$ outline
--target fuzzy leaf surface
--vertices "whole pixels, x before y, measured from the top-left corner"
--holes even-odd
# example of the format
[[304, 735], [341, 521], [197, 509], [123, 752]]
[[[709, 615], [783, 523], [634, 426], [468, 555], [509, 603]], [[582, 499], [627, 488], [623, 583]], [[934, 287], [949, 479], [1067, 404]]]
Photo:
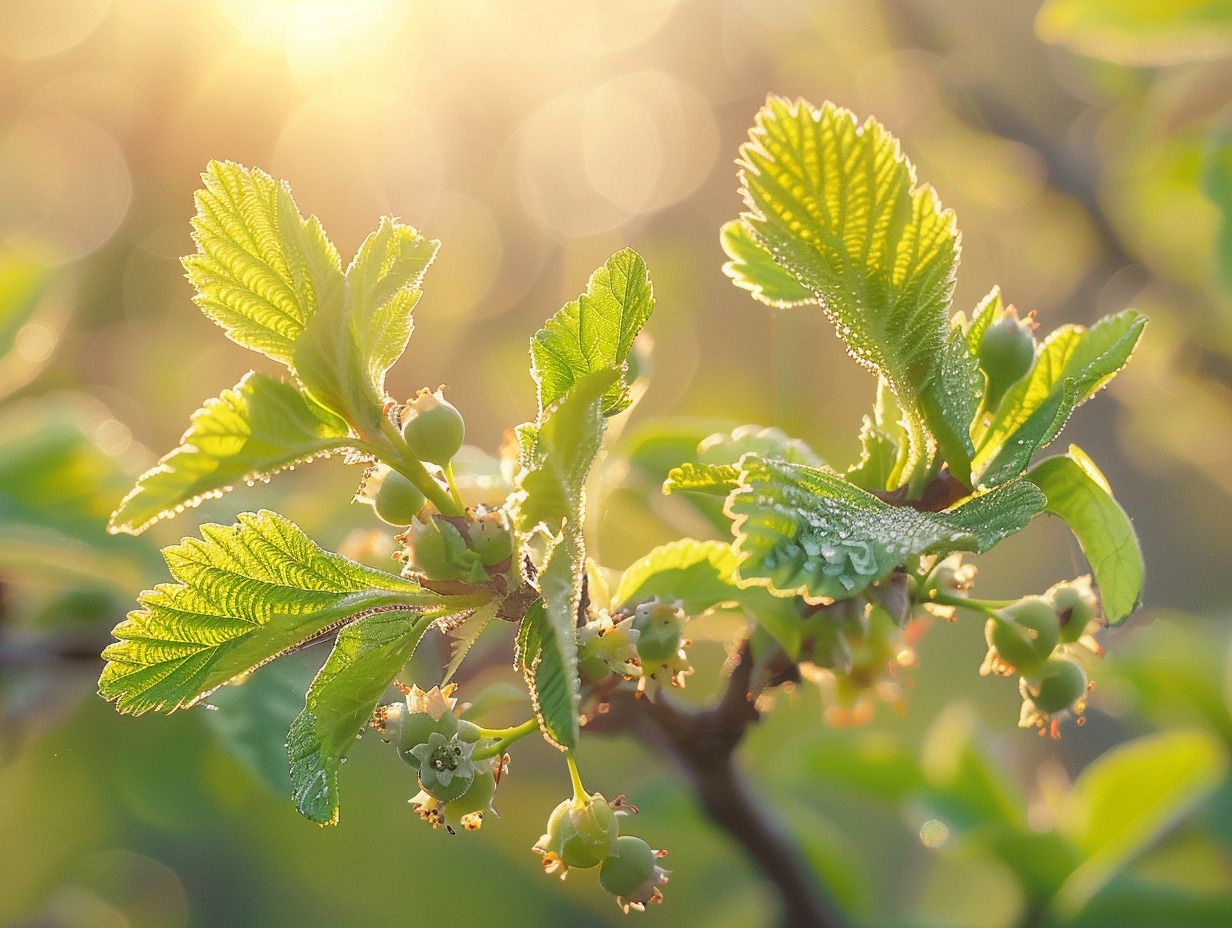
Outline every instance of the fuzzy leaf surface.
[[984, 552], [1004, 538], [1023, 529], [1044, 506], [1045, 496], [1034, 484], [1018, 480], [969, 499], [952, 509], [937, 513], [890, 505], [832, 472], [802, 465], [749, 456], [742, 463], [741, 486], [728, 498], [727, 511], [734, 520], [740, 582], [765, 586], [774, 594], [846, 599], [885, 578], [910, 555], [959, 551]]
[[680, 600], [687, 615], [698, 615], [726, 605], [737, 605], [766, 629], [791, 656], [797, 656], [801, 645], [802, 619], [792, 601], [776, 597], [761, 586], [741, 586], [736, 576], [738, 558], [730, 543], [683, 539], [657, 547], [625, 570], [613, 600], [614, 607], [634, 606], [655, 596], [668, 601]]
[[138, 534], [156, 522], [207, 498], [227, 492], [240, 482], [265, 478], [318, 456], [348, 447], [348, 428], [343, 421], [308, 398], [293, 386], [257, 372], [249, 372], [235, 387], [207, 401], [191, 418], [191, 423], [177, 447], [138, 479], [136, 487], [126, 496], [111, 519], [109, 531]]
[[[562, 399], [585, 375], [607, 368], [623, 368], [636, 337], [654, 310], [653, 290], [644, 260], [636, 251], [626, 248], [614, 255], [593, 273], [583, 294], [557, 312], [533, 338], [531, 343], [532, 375], [537, 383], [540, 414]], [[604, 397], [602, 412], [605, 417], [621, 412], [632, 402], [623, 372], [620, 379], [609, 387]]]
[[233, 341], [292, 367], [295, 343], [323, 303], [340, 299], [345, 284], [339, 256], [315, 216], [306, 219], [299, 213], [289, 186], [262, 171], [227, 162], [211, 161], [202, 177], [206, 186], [195, 194], [197, 214], [191, 222], [198, 253], [182, 259], [189, 279], [197, 290], [194, 300], [207, 316], [221, 326]]
[[[805, 102], [771, 97], [758, 115], [749, 140], [741, 149], [742, 192], [748, 211], [741, 215], [750, 239], [820, 302], [856, 360], [875, 371], [891, 385], [908, 419], [914, 461], [925, 458], [930, 433], [935, 437], [954, 475], [966, 481], [972, 450], [968, 430], [975, 411], [976, 396], [971, 392], [976, 360], [960, 341], [951, 337], [948, 315], [959, 251], [959, 238], [952, 211], [942, 210], [933, 188], [915, 184], [914, 169], [901, 152], [898, 141], [874, 119], [858, 125], [852, 113], [829, 103], [818, 110]], [[764, 265], [747, 259], [727, 266], [738, 285], [762, 294], [782, 291], [781, 276], [745, 277]]]
[[378, 430], [386, 397], [385, 375], [405, 350], [413, 330], [413, 309], [420, 297], [423, 277], [438, 251], [439, 241], [428, 239], [413, 228], [385, 217], [377, 230], [367, 237], [347, 270], [342, 297], [323, 306], [295, 344], [293, 361], [297, 376], [316, 399], [365, 432]]
[[338, 775], [343, 759], [368, 721], [382, 695], [410, 657], [435, 617], [417, 615], [394, 609], [364, 616], [341, 629], [333, 650], [308, 689], [304, 707], [290, 727], [288, 746], [293, 800], [301, 814], [319, 824], [336, 824], [338, 816]]
[[1052, 332], [1040, 347], [1033, 367], [1026, 376], [1008, 390], [983, 438], [974, 465], [983, 483], [993, 484], [1019, 476], [1024, 472], [1033, 454], [1055, 438], [1073, 411], [1106, 384], [1129, 360], [1146, 326], [1146, 318], [1134, 310], [1126, 310], [1101, 320], [1089, 329], [1076, 325], [1064, 326]]
[[668, 495], [681, 491], [691, 491], [726, 497], [728, 493], [739, 485], [739, 468], [731, 464], [704, 464], [686, 463], [671, 470], [663, 485], [663, 492]]
[[1047, 498], [1046, 510], [1062, 518], [1077, 538], [1091, 566], [1109, 624], [1116, 625], [1129, 616], [1138, 605], [1144, 577], [1143, 556], [1130, 519], [1113, 496], [1105, 478], [1087, 455], [1072, 444], [1067, 455], [1050, 458], [1039, 463], [1027, 473], [1027, 479], [1039, 486]]
[[720, 234], [722, 247], [731, 260], [722, 269], [740, 287], [748, 290], [761, 302], [779, 308], [786, 308], [817, 303], [817, 296], [802, 284], [792, 273], [775, 262], [772, 256], [752, 236], [748, 228], [742, 221], [734, 220], [723, 224]]
[[138, 597], [141, 607], [112, 631], [118, 641], [104, 649], [105, 667], [99, 681], [99, 692], [122, 712], [171, 711], [193, 705], [210, 691], [298, 644], [370, 611], [390, 609], [411, 613], [437, 607], [442, 598], [403, 578], [367, 567], [321, 549], [296, 526], [275, 512], [241, 513], [235, 526], [202, 525], [200, 539], [190, 537], [162, 552], [176, 584], [162, 584]]

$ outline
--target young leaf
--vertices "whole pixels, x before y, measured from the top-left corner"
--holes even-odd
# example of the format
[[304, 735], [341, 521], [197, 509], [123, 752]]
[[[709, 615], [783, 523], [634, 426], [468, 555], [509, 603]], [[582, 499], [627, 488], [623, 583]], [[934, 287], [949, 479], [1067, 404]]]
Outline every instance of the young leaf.
[[323, 305], [296, 342], [293, 355], [295, 373], [313, 397], [367, 434], [379, 430], [385, 398], [385, 375], [405, 350], [413, 329], [412, 311], [421, 294], [422, 279], [439, 249], [439, 241], [428, 239], [413, 228], [385, 217], [377, 230], [368, 236], [346, 272], [344, 298]]
[[605, 368], [582, 376], [560, 403], [543, 418], [523, 449], [528, 464], [518, 478], [514, 526], [521, 534], [529, 534], [541, 526], [551, 535], [557, 535], [566, 523], [580, 526], [583, 489], [587, 475], [600, 446], [604, 431], [603, 404], [607, 402], [609, 388], [618, 381], [619, 371], [614, 368]]
[[[852, 113], [828, 103], [822, 109], [772, 96], [759, 114], [749, 140], [741, 149], [742, 194], [749, 210], [741, 216], [749, 239], [820, 302], [857, 360], [882, 376], [893, 388], [906, 415], [912, 442], [912, 462], [924, 460], [930, 430], [956, 477], [966, 482], [972, 450], [968, 430], [976, 408], [971, 386], [976, 362], [964, 344], [950, 337], [948, 314], [960, 244], [952, 212], [941, 208], [932, 187], [915, 185], [914, 169], [900, 151], [897, 140], [872, 118], [858, 126]], [[780, 273], [756, 276], [766, 261], [752, 262], [744, 242], [743, 261], [726, 266], [738, 284], [764, 297], [783, 290]]]
[[1064, 884], [1057, 896], [1056, 911], [1064, 920], [1073, 916], [1114, 876], [1157, 837], [1163, 829], [1180, 818], [1218, 785], [1229, 765], [1225, 748], [1212, 734], [1196, 731], [1174, 731], [1141, 738], [1113, 749], [1091, 764], [1077, 779], [1058, 820], [1062, 833], [1088, 857]]
[[726, 497], [734, 489], [739, 485], [739, 468], [731, 464], [702, 464], [686, 463], [671, 470], [662, 487], [663, 493], [668, 495], [680, 491], [691, 491]]
[[1027, 473], [1026, 478], [1041, 488], [1047, 497], [1046, 510], [1062, 518], [1076, 536], [1091, 566], [1109, 624], [1116, 625], [1130, 615], [1137, 606], [1143, 582], [1144, 565], [1141, 551], [1129, 517], [1113, 497], [1110, 488], [1102, 474], [1086, 454], [1072, 444], [1067, 455], [1050, 458], [1039, 463]]
[[655, 548], [624, 571], [613, 601], [615, 607], [633, 606], [655, 596], [668, 600], [680, 600], [687, 615], [698, 615], [729, 604], [742, 606], [749, 616], [763, 626], [790, 655], [797, 656], [801, 643], [801, 616], [792, 601], [775, 597], [762, 587], [741, 587], [736, 579], [737, 557], [731, 545], [723, 542], [684, 539]]
[[341, 630], [332, 651], [308, 689], [304, 708], [291, 725], [288, 743], [293, 800], [302, 815], [320, 824], [336, 824], [338, 814], [337, 776], [342, 761], [371, 716], [382, 695], [410, 657], [423, 635], [437, 616], [408, 614], [405, 610], [385, 610], [359, 618]]
[[322, 550], [297, 527], [276, 512], [242, 513], [234, 526], [202, 525], [202, 539], [189, 538], [163, 552], [176, 584], [162, 584], [138, 597], [141, 607], [113, 630], [117, 641], [103, 651], [107, 663], [98, 682], [101, 696], [116, 701], [120, 712], [172, 711], [193, 705], [212, 690], [302, 642], [374, 610], [398, 610], [407, 614], [438, 608], [442, 598], [409, 581]]
[[[538, 386], [540, 417], [571, 390], [578, 381], [587, 374], [606, 368], [623, 368], [635, 338], [651, 314], [654, 304], [652, 287], [644, 260], [637, 252], [627, 248], [614, 255], [591, 276], [585, 293], [555, 314], [533, 338], [531, 344], [532, 374]], [[632, 403], [623, 373], [618, 382], [609, 387], [601, 410], [605, 417], [621, 412]]]
[[900, 485], [904, 467], [907, 463], [906, 457], [908, 438], [901, 419], [902, 414], [891, 389], [884, 379], [879, 379], [877, 395], [873, 417], [864, 416], [860, 433], [861, 445], [861, 457], [859, 462], [848, 469], [845, 476], [848, 481], [869, 492], [892, 490]]
[[817, 303], [816, 295], [800, 283], [796, 276], [775, 262], [772, 257], [751, 235], [747, 226], [739, 219], [723, 224], [720, 234], [722, 247], [731, 260], [723, 266], [724, 272], [740, 287], [748, 290], [761, 302], [779, 308], [786, 308]]
[[1064, 326], [1051, 333], [1041, 346], [1031, 372], [1007, 391], [973, 461], [981, 482], [991, 485], [1021, 475], [1034, 452], [1050, 443], [1057, 435], [1073, 411], [1107, 383], [1129, 360], [1145, 328], [1146, 318], [1134, 310], [1106, 317], [1089, 329], [1075, 325]]
[[249, 372], [235, 387], [208, 401], [192, 416], [191, 425], [176, 448], [145, 473], [112, 516], [109, 532], [139, 534], [157, 521], [211, 497], [222, 495], [241, 482], [266, 478], [295, 465], [349, 446], [347, 424], [290, 385], [257, 372]]
[[933, 513], [888, 504], [830, 471], [747, 455], [742, 463], [741, 486], [728, 498], [727, 511], [734, 521], [741, 582], [767, 586], [773, 594], [846, 599], [886, 577], [911, 555], [957, 551], [985, 552], [1002, 539], [1023, 529], [1044, 506], [1044, 494], [1028, 481], [1013, 481], [982, 495], [971, 497], [954, 509]]
[[518, 631], [518, 664], [523, 670], [541, 731], [549, 742], [562, 749], [576, 748], [579, 731], [580, 681], [578, 677], [576, 629], [583, 560], [577, 540], [567, 536], [552, 552], [538, 579], [543, 596], [529, 608]]
[[818, 467], [825, 467], [824, 461], [803, 441], [790, 436], [778, 428], [745, 425], [726, 433], [712, 434], [700, 442], [697, 449], [698, 459], [704, 464], [737, 464], [746, 452], [754, 452], [760, 456]]
[[297, 208], [288, 185], [259, 170], [228, 162], [211, 161], [202, 177], [206, 186], [194, 196], [198, 211], [192, 222], [198, 253], [182, 259], [189, 279], [197, 290], [194, 300], [207, 316], [220, 325], [233, 341], [292, 367], [295, 342], [323, 303], [341, 299], [344, 282], [339, 256], [315, 216], [304, 220]]

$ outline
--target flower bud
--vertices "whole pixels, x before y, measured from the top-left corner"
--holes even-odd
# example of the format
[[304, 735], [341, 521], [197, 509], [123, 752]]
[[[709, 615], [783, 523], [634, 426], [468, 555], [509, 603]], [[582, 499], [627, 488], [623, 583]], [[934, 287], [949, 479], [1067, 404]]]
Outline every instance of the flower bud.
[[991, 411], [996, 409], [1008, 388], [1025, 376], [1034, 362], [1036, 347], [1033, 331], [1036, 326], [1033, 312], [1023, 320], [1019, 320], [1016, 309], [1011, 305], [984, 333], [977, 352], [979, 367], [986, 376], [985, 408]]

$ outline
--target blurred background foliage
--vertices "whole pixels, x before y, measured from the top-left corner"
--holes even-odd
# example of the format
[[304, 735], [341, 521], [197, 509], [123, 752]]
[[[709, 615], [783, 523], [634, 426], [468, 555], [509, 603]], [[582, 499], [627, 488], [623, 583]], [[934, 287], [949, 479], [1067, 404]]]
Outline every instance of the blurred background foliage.
[[[199, 173], [210, 158], [237, 160], [285, 177], [347, 255], [387, 212], [444, 241], [417, 312], [418, 331], [389, 385], [398, 396], [445, 382], [476, 446], [494, 452], [504, 429], [534, 415], [526, 340], [608, 255], [627, 243], [646, 256], [658, 297], [652, 384], [612, 454], [599, 532], [604, 561], [619, 568], [680, 530], [655, 489], [672, 430], [648, 420], [665, 414], [781, 426], [844, 467], [874, 390], [816, 311], [768, 312], [722, 276], [717, 227], [738, 212], [732, 158], [766, 92], [833, 101], [884, 121], [959, 220], [964, 248], [955, 308], [969, 310], [992, 285], [1048, 328], [1134, 305], [1153, 320], [1142, 350], [1111, 391], [1075, 416], [1067, 436], [1098, 459], [1139, 530], [1149, 569], [1144, 611], [1110, 635], [1087, 725], [1054, 744], [1018, 731], [1014, 687], [976, 675], [984, 645], [977, 622], [934, 628], [924, 640], [907, 705], [851, 732], [823, 728], [817, 692], [788, 692], [750, 738], [743, 760], [840, 900], [860, 925], [1030, 925], [1050, 897], [1056, 924], [1216, 925], [1232, 923], [1232, 687], [1226, 578], [1232, 482], [1232, 5], [1224, 0], [1002, 0], [524, 0], [45, 0], [0, 6], [0, 926], [162, 928], [496, 919], [505, 924], [624, 925], [624, 916], [579, 873], [565, 885], [543, 879], [529, 847], [567, 786], [563, 766], [542, 744], [518, 746], [499, 820], [478, 835], [450, 839], [413, 819], [409, 770], [371, 736], [344, 773], [342, 825], [323, 831], [298, 818], [286, 795], [281, 740], [323, 648], [308, 648], [198, 710], [166, 719], [123, 719], [93, 694], [100, 648], [139, 590], [165, 579], [157, 547], [248, 508], [279, 508], [324, 544], [388, 567], [367, 508], [348, 505], [358, 475], [336, 461], [314, 464], [258, 490], [241, 488], [137, 539], [104, 535], [105, 520], [138, 472], [172, 446], [203, 399], [238, 381], [252, 360], [194, 309], [180, 266]], [[580, 757], [594, 787], [638, 803], [647, 839], [670, 850], [667, 903], [640, 917], [650, 925], [773, 926], [777, 902], [753, 867], [703, 818], [683, 785], [633, 741], [591, 738]], [[981, 591], [991, 598], [1035, 592], [1086, 569], [1062, 526], [1044, 522], [982, 560]], [[696, 656], [713, 659], [689, 684], [700, 699], [723, 656], [699, 631]], [[476, 665], [485, 682], [508, 673], [501, 640]]]

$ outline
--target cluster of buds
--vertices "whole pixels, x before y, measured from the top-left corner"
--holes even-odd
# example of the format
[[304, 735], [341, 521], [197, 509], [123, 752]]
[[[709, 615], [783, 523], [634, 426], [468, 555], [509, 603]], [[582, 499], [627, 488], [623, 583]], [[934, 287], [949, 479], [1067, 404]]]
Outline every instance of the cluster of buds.
[[868, 594], [818, 607], [806, 620], [803, 653], [810, 659], [800, 665], [802, 675], [819, 686], [822, 694], [826, 723], [838, 727], [850, 727], [865, 724], [872, 719], [878, 701], [900, 708], [903, 703], [903, 672], [916, 666], [915, 645], [927, 626], [928, 618], [914, 619], [903, 581], [907, 578], [899, 576], [869, 589]]
[[475, 583], [485, 582], [495, 573], [508, 572], [512, 561], [513, 539], [506, 517], [500, 510], [489, 510], [481, 506], [462, 516], [446, 516], [428, 510], [426, 518], [421, 514], [410, 522], [408, 530], [396, 538], [404, 547], [397, 557], [404, 562], [403, 575], [438, 580], [458, 580]]
[[472, 756], [479, 738], [479, 730], [473, 723], [457, 718], [453, 684], [443, 688], [435, 687], [426, 692], [415, 686], [403, 689], [406, 701], [378, 708], [371, 723], [386, 741], [397, 741], [399, 757], [416, 771], [420, 792], [409, 801], [416, 813], [435, 828], [444, 827], [453, 835], [455, 823], [465, 830], [476, 830], [481, 827], [485, 813], [490, 811], [501, 771], [499, 759], [475, 761]]
[[1041, 596], [1028, 596], [992, 613], [986, 623], [985, 634], [990, 648], [981, 669], [981, 674], [1018, 675], [1023, 704], [1020, 726], [1037, 728], [1042, 733], [1058, 737], [1060, 721], [1072, 716], [1081, 724], [1086, 698], [1090, 688], [1084, 667], [1077, 658], [1084, 652], [1097, 654], [1101, 653], [1093, 634], [1102, 624], [1098, 597], [1087, 575], [1076, 580], [1058, 583]]
[[541, 856], [545, 873], [559, 873], [563, 880], [571, 869], [599, 869], [599, 879], [603, 888], [617, 897], [617, 902], [626, 913], [631, 909], [644, 910], [646, 903], [662, 901], [660, 886], [668, 881], [668, 872], [657, 864], [666, 852], [653, 850], [641, 837], [620, 834], [619, 818], [636, 808], [624, 803], [623, 796], [609, 802], [599, 793], [588, 794], [576, 788], [573, 798], [559, 803], [549, 817], [546, 832], [532, 848]]
[[632, 616], [632, 629], [637, 633], [636, 644], [638, 658], [641, 664], [638, 692], [652, 697], [663, 686], [683, 687], [685, 677], [694, 672], [685, 650], [692, 642], [683, 635], [688, 618], [681, 601], [669, 602], [656, 598], [637, 606]]
[[640, 674], [641, 663], [638, 651], [639, 631], [633, 627], [634, 616], [629, 615], [617, 621], [605, 610], [600, 610], [597, 616], [577, 630], [579, 674], [585, 683], [597, 683], [614, 673], [631, 679]]

